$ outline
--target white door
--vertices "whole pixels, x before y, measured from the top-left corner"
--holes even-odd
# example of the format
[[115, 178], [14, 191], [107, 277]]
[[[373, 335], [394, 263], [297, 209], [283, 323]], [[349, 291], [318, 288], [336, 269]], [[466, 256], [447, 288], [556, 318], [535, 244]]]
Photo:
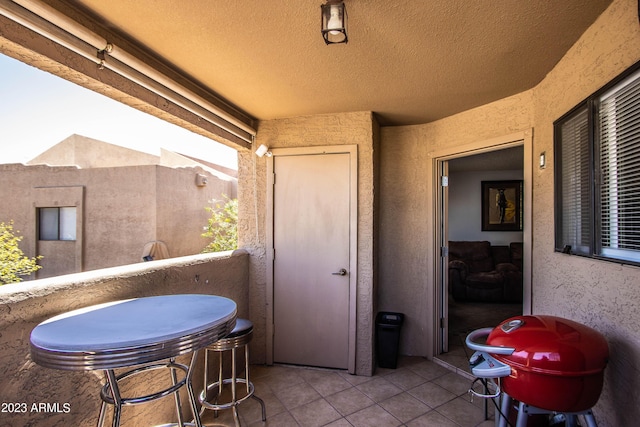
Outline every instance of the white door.
[[273, 162], [274, 179], [273, 198], [273, 362], [345, 369], [349, 369], [350, 329], [350, 287], [352, 276], [350, 269], [351, 203], [352, 198], [351, 173], [353, 153], [342, 152], [280, 156], [274, 155]]

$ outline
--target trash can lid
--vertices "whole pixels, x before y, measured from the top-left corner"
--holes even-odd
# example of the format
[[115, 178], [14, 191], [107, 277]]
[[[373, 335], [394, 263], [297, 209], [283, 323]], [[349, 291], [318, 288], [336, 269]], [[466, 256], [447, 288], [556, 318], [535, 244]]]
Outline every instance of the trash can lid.
[[377, 318], [378, 323], [399, 325], [403, 323], [404, 315], [403, 313], [385, 312], [379, 312]]

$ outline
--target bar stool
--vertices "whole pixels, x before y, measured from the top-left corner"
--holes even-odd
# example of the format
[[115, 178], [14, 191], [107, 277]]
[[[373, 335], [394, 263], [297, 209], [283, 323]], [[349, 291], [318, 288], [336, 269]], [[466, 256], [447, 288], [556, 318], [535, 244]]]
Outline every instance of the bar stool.
[[[255, 399], [260, 403], [262, 411], [262, 421], [266, 421], [266, 414], [264, 401], [254, 394], [254, 386], [251, 382], [249, 376], [249, 343], [252, 337], [253, 325], [251, 321], [238, 318], [234, 329], [228, 335], [205, 348], [204, 388], [200, 394], [199, 400], [202, 406], [202, 412], [206, 409], [214, 410], [217, 417], [217, 411], [231, 408], [236, 426], [240, 426], [240, 422], [237, 409], [238, 405], [247, 399], [251, 397]], [[208, 360], [210, 351], [219, 353], [218, 380], [209, 384], [208, 375]], [[245, 353], [245, 378], [238, 378], [236, 366], [236, 350], [241, 347], [244, 347]], [[231, 349], [231, 359], [232, 369], [230, 378], [223, 378], [223, 353]], [[218, 399], [222, 396], [223, 386], [231, 384], [231, 400], [228, 402], [218, 402]], [[246, 394], [238, 399], [236, 387], [237, 382], [246, 384]], [[213, 402], [209, 402], [207, 399], [208, 392], [215, 388], [219, 389]]]

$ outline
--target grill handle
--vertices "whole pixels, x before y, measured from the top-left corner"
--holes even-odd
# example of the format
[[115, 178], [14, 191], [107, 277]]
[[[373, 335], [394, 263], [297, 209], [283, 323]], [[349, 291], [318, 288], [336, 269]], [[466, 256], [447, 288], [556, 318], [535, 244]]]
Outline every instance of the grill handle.
[[467, 346], [471, 349], [477, 351], [483, 351], [491, 354], [510, 355], [515, 351], [515, 348], [498, 346], [494, 346], [486, 344], [479, 344], [474, 341], [479, 338], [488, 336], [494, 328], [481, 328], [483, 329], [478, 329], [468, 334], [465, 340]]

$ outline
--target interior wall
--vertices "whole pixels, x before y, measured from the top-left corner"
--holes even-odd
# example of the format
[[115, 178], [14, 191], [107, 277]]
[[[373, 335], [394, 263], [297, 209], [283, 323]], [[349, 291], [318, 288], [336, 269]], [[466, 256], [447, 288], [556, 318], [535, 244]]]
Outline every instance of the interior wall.
[[523, 180], [523, 170], [515, 170], [505, 171], [499, 170], [497, 171], [471, 171], [449, 172], [448, 214], [448, 241], [488, 241], [495, 245], [507, 245], [512, 242], [523, 242], [523, 232], [503, 231], [482, 231], [482, 219], [481, 181]]

